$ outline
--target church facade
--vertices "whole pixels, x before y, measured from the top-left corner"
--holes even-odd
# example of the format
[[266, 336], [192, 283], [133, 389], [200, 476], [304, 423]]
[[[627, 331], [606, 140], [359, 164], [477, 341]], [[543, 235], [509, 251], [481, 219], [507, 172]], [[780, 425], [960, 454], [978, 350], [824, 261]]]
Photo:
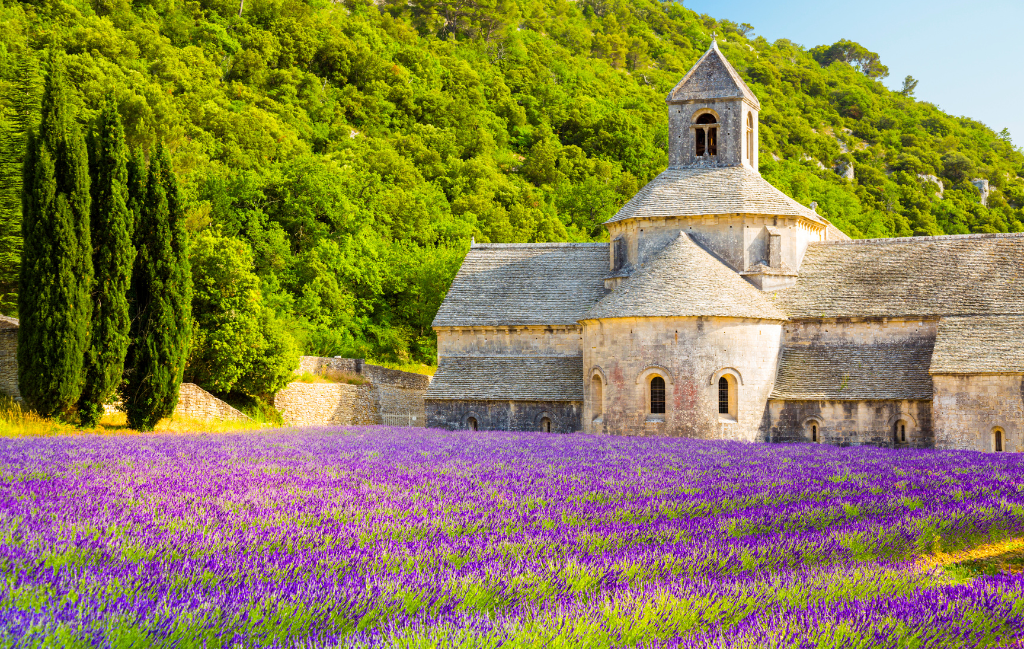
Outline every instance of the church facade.
[[473, 244], [433, 323], [438, 339], [438, 369], [426, 396], [427, 426], [455, 429], [527, 430], [686, 437], [751, 441], [1024, 451], [1024, 244], [1023, 234], [990, 234], [853, 241], [816, 212], [786, 197], [758, 174], [758, 100], [714, 44], [668, 96], [670, 166], [635, 195], [606, 224], [610, 242], [586, 244]]

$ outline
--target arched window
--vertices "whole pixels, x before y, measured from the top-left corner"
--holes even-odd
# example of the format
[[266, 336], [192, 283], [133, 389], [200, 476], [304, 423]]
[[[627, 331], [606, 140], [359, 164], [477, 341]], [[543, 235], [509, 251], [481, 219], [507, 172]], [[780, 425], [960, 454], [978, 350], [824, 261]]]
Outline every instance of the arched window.
[[809, 430], [809, 435], [811, 443], [821, 443], [820, 424], [816, 421], [812, 421], [808, 424]]
[[736, 375], [729, 373], [725, 373], [717, 380], [717, 397], [719, 420], [727, 422], [733, 422], [737, 421], [738, 404], [738, 384]]
[[907, 444], [907, 425], [905, 420], [899, 420], [894, 424], [893, 437], [894, 444]]
[[478, 424], [477, 419], [473, 417], [469, 417], [466, 422], [467, 430], [478, 431]]
[[542, 418], [540, 423], [541, 431], [551, 433], [551, 420], [547, 417]]
[[651, 414], [664, 414], [666, 410], [665, 391], [665, 380], [659, 376], [654, 376], [650, 382], [650, 410]]
[[993, 431], [993, 447], [995, 452], [1004, 452], [1005, 446], [1005, 436], [1003, 431], [996, 427]]
[[754, 145], [753, 114], [749, 112], [747, 117], [746, 138], [747, 155], [749, 163], [752, 167], [754, 164]]
[[593, 420], [597, 420], [601, 418], [603, 413], [603, 382], [601, 376], [596, 373], [592, 376], [591, 389], [591, 405], [593, 416]]
[[730, 388], [728, 379], [724, 376], [719, 379], [718, 388], [719, 414], [729, 414], [730, 396]]
[[695, 138], [696, 147], [695, 152], [697, 157], [703, 157], [705, 154], [711, 156], [717, 155], [717, 128], [711, 125], [717, 125], [717, 120], [713, 113], [703, 113], [696, 119]]

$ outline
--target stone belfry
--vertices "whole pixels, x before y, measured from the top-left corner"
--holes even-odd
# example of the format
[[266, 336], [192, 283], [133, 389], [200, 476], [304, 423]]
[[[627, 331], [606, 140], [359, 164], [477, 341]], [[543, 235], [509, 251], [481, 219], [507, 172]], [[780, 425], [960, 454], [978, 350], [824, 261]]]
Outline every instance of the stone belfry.
[[690, 167], [694, 166], [723, 167], [745, 166], [756, 171], [758, 167], [758, 115], [760, 107], [758, 100], [717, 47], [717, 42], [713, 40], [708, 50], [667, 96], [669, 119], [669, 167]]

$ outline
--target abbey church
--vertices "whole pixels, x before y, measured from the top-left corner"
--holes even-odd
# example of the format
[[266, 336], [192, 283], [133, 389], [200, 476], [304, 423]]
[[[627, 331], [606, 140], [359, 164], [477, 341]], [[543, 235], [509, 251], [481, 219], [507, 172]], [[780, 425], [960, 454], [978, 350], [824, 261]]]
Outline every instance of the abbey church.
[[427, 424], [433, 427], [689, 437], [750, 441], [970, 449], [987, 452], [1024, 451], [1024, 234], [989, 234], [852, 241], [820, 215], [784, 195], [758, 174], [758, 101], [714, 43], [669, 95], [669, 167], [640, 191], [608, 221], [609, 243], [473, 244], [433, 323], [438, 339], [438, 370], [426, 394]]

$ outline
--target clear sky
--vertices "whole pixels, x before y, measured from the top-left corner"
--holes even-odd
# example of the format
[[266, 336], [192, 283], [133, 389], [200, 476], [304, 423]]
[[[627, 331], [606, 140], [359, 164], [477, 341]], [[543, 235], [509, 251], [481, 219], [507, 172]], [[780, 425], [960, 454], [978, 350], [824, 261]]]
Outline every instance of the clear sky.
[[754, 25], [754, 33], [772, 41], [784, 37], [807, 48], [832, 43], [846, 37], [879, 54], [882, 63], [890, 69], [884, 84], [898, 90], [907, 74], [919, 80], [914, 97], [935, 104], [949, 114], [977, 119], [998, 132], [1008, 127], [1016, 147], [1024, 146], [1024, 0], [993, 0], [973, 2], [946, 0], [859, 0], [851, 3], [827, 0], [683, 0], [687, 8], [716, 18]]

